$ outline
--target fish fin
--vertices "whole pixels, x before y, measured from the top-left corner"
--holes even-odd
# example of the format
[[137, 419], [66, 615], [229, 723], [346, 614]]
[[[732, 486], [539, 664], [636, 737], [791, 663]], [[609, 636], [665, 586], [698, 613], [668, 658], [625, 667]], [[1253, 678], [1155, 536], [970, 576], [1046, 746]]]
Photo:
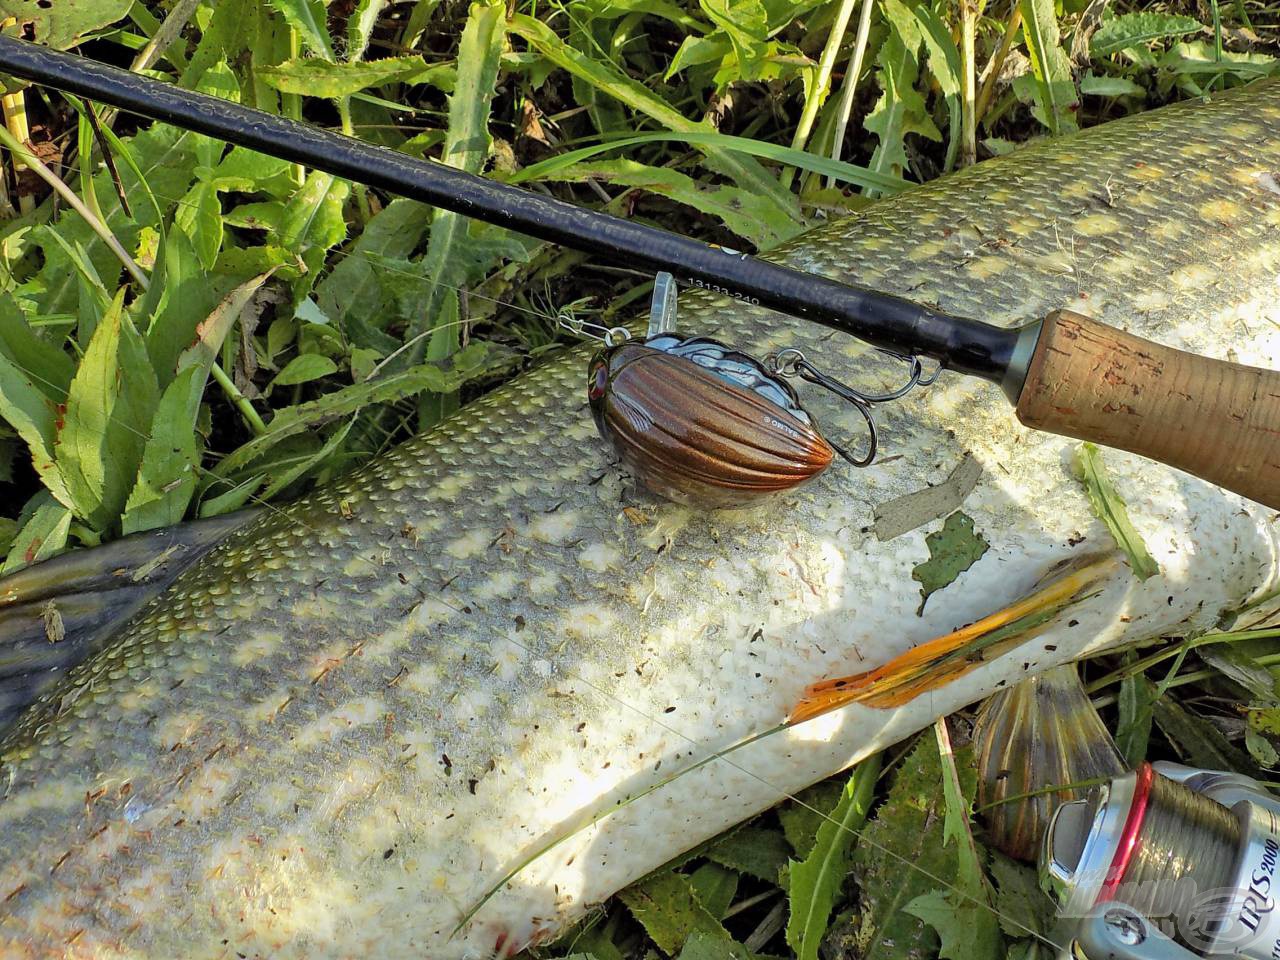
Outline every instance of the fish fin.
[[829, 679], [810, 685], [788, 718], [788, 724], [797, 724], [853, 702], [881, 708], [899, 707], [925, 692], [944, 686], [982, 663], [995, 658], [1039, 633], [1048, 623], [1068, 607], [1094, 594], [1100, 581], [1121, 567], [1115, 555], [1091, 556], [1052, 570], [1030, 594], [995, 612], [953, 632], [914, 647], [877, 668], [859, 674]]
[[254, 510], [225, 516], [193, 521], [132, 535], [96, 548], [76, 550], [24, 568], [0, 580], [0, 734], [24, 708], [74, 666], [103, 646], [142, 605], [166, 588], [182, 571], [254, 516]]

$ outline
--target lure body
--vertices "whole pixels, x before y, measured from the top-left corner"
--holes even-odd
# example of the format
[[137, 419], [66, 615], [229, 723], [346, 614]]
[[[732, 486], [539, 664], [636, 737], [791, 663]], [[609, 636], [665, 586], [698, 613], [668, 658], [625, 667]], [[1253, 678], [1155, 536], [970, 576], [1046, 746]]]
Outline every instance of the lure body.
[[592, 361], [588, 375], [588, 395], [597, 428], [631, 474], [651, 492], [688, 505], [703, 508], [745, 506], [780, 491], [792, 489], [813, 479], [831, 464], [834, 453], [788, 383], [770, 374], [760, 362], [715, 340], [668, 333], [604, 348]]

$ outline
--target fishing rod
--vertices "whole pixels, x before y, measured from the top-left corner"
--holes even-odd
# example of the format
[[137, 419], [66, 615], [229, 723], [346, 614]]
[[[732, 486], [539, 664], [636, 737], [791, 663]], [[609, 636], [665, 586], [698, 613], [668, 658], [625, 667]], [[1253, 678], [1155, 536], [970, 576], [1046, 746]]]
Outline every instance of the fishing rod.
[[[1132, 451], [1179, 468], [1265, 504], [1280, 509], [1280, 373], [1193, 355], [1139, 338], [1065, 309], [1015, 329], [957, 316], [886, 293], [850, 285], [511, 186], [336, 133], [23, 40], [0, 35], [0, 71], [157, 120], [633, 267], [670, 272], [678, 281], [825, 325], [909, 360], [929, 357], [943, 368], [999, 384], [1026, 426]], [[792, 356], [790, 372], [840, 392], [841, 386]], [[879, 398], [847, 398], [866, 414], [862, 400], [879, 403]]]

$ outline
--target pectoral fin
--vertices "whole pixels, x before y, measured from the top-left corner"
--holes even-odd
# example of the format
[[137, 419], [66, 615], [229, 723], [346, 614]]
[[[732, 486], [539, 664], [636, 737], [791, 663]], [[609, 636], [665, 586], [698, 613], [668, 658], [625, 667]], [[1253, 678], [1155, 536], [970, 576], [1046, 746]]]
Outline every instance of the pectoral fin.
[[0, 735], [31, 701], [57, 681], [65, 672], [102, 647], [142, 605], [166, 588], [180, 573], [255, 515], [252, 510], [226, 516], [194, 521], [133, 535], [100, 547], [74, 551], [25, 568], [0, 580]]

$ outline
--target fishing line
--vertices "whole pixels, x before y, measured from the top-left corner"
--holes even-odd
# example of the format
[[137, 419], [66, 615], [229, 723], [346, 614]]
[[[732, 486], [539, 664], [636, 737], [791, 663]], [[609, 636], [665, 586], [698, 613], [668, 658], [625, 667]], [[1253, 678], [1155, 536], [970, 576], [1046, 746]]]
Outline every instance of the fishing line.
[[[492, 887], [487, 889], [480, 901], [467, 910], [451, 935], [456, 935], [499, 893], [526, 868], [555, 847], [634, 802], [659, 790], [678, 779], [718, 760], [839, 829], [963, 899], [972, 903], [1051, 948], [1062, 949], [1061, 945], [978, 897], [971, 894], [865, 834], [866, 826], [858, 830], [851, 828], [729, 757], [730, 753], [789, 729], [791, 725], [785, 722], [755, 734], [702, 758], [631, 795], [589, 816], [587, 821], [534, 851]], [[363, 257], [373, 270], [380, 269], [426, 282], [433, 282], [453, 291], [515, 309], [535, 317], [555, 323], [560, 317], [544, 313], [387, 265], [358, 252], [336, 248], [329, 253], [342, 257]], [[594, 691], [608, 701], [623, 707], [648, 723], [669, 733], [697, 749], [704, 745], [670, 724], [597, 685], [569, 668], [559, 667], [566, 675]], [[270, 513], [300, 527], [318, 538], [321, 534], [305, 521], [273, 503], [250, 493], [248, 500], [267, 509]], [[238, 485], [196, 463], [192, 468], [212, 481], [234, 488]], [[146, 441], [152, 440], [148, 434], [108, 413], [106, 418]], [[27, 376], [65, 394], [64, 388], [15, 363]], [[536, 655], [538, 651], [509, 636], [501, 638], [528, 655]], [[380, 575], [385, 567], [358, 553], [361, 561]], [[457, 320], [424, 332], [423, 337], [451, 325], [463, 326], [473, 320]], [[158, 197], [176, 205], [193, 207], [179, 198]], [[436, 597], [447, 606], [460, 611], [447, 597]], [[414, 588], [423, 600], [427, 595]]]
[[[791, 725], [784, 721], [778, 725], [747, 737], [704, 757], [606, 808], [591, 815], [587, 821], [538, 849], [484, 893], [480, 901], [468, 909], [450, 936], [456, 935], [499, 893], [526, 868], [550, 850], [639, 799], [654, 793], [678, 779], [716, 761], [722, 762], [839, 829], [969, 902], [978, 906], [1051, 948], [1063, 950], [1063, 945], [1034, 930], [1014, 917], [1005, 915], [990, 903], [967, 892], [903, 855], [865, 835], [866, 826], [857, 830], [847, 826], [761, 775], [730, 758], [728, 754], [789, 729]], [[698, 750], [703, 744], [674, 726], [595, 684], [572, 669], [561, 667], [564, 673], [611, 702], [633, 713], [648, 723], [669, 733]], [[254, 502], [266, 508], [270, 513], [300, 527], [318, 539], [322, 534], [306, 522], [271, 502], [251, 496]], [[508, 635], [501, 638], [531, 657], [539, 652]], [[145, 440], [152, 438], [108, 413], [107, 418]], [[61, 392], [62, 387], [15, 363], [27, 375]], [[385, 567], [357, 552], [359, 560], [381, 575]], [[463, 612], [447, 596], [435, 596], [437, 600], [458, 612]], [[424, 601], [428, 596], [415, 587], [415, 591]], [[229, 480], [214, 475], [214, 479], [230, 485]], [[462, 644], [444, 638], [459, 650]]]
[[[639, 793], [591, 815], [587, 822], [535, 851], [491, 889], [466, 914], [453, 933], [458, 932], [495, 896], [524, 869], [554, 847], [637, 800], [654, 792], [685, 775], [719, 760], [814, 814], [905, 865], [909, 866], [935, 883], [982, 907], [1050, 946], [1058, 945], [1011, 917], [1006, 917], [988, 903], [971, 895], [905, 857], [837, 821], [728, 757], [728, 753], [787, 729], [789, 725], [785, 723], [749, 737], [701, 759], [649, 786]], [[336, 248], [328, 253], [341, 258], [362, 257], [371, 269], [407, 277], [427, 283], [433, 282], [454, 292], [510, 308], [554, 324], [559, 317], [392, 266], [381, 259], [373, 259], [363, 253]], [[700, 743], [669, 724], [570, 671], [565, 671], [608, 700], [624, 707], [647, 722], [668, 732], [696, 748], [701, 747]], [[318, 531], [273, 503], [251, 494], [246, 499], [319, 537]], [[199, 464], [192, 464], [196, 471], [212, 481], [233, 489], [239, 484], [216, 474]], [[113, 416], [108, 417], [115, 422], [146, 441], [151, 439], [147, 434]], [[438, 326], [418, 336], [426, 336], [452, 325], [462, 326], [474, 321], [469, 319]], [[26, 375], [60, 391], [61, 387], [20, 366]], [[530, 656], [537, 652], [512, 638], [504, 637], [514, 646]], [[155, 196], [181, 207], [195, 207], [180, 198]], [[360, 554], [361, 561], [377, 571], [382, 567]], [[337, 327], [349, 343], [344, 321], [339, 317]], [[408, 347], [407, 343], [397, 348], [397, 352]], [[454, 606], [444, 598], [445, 605]]]

